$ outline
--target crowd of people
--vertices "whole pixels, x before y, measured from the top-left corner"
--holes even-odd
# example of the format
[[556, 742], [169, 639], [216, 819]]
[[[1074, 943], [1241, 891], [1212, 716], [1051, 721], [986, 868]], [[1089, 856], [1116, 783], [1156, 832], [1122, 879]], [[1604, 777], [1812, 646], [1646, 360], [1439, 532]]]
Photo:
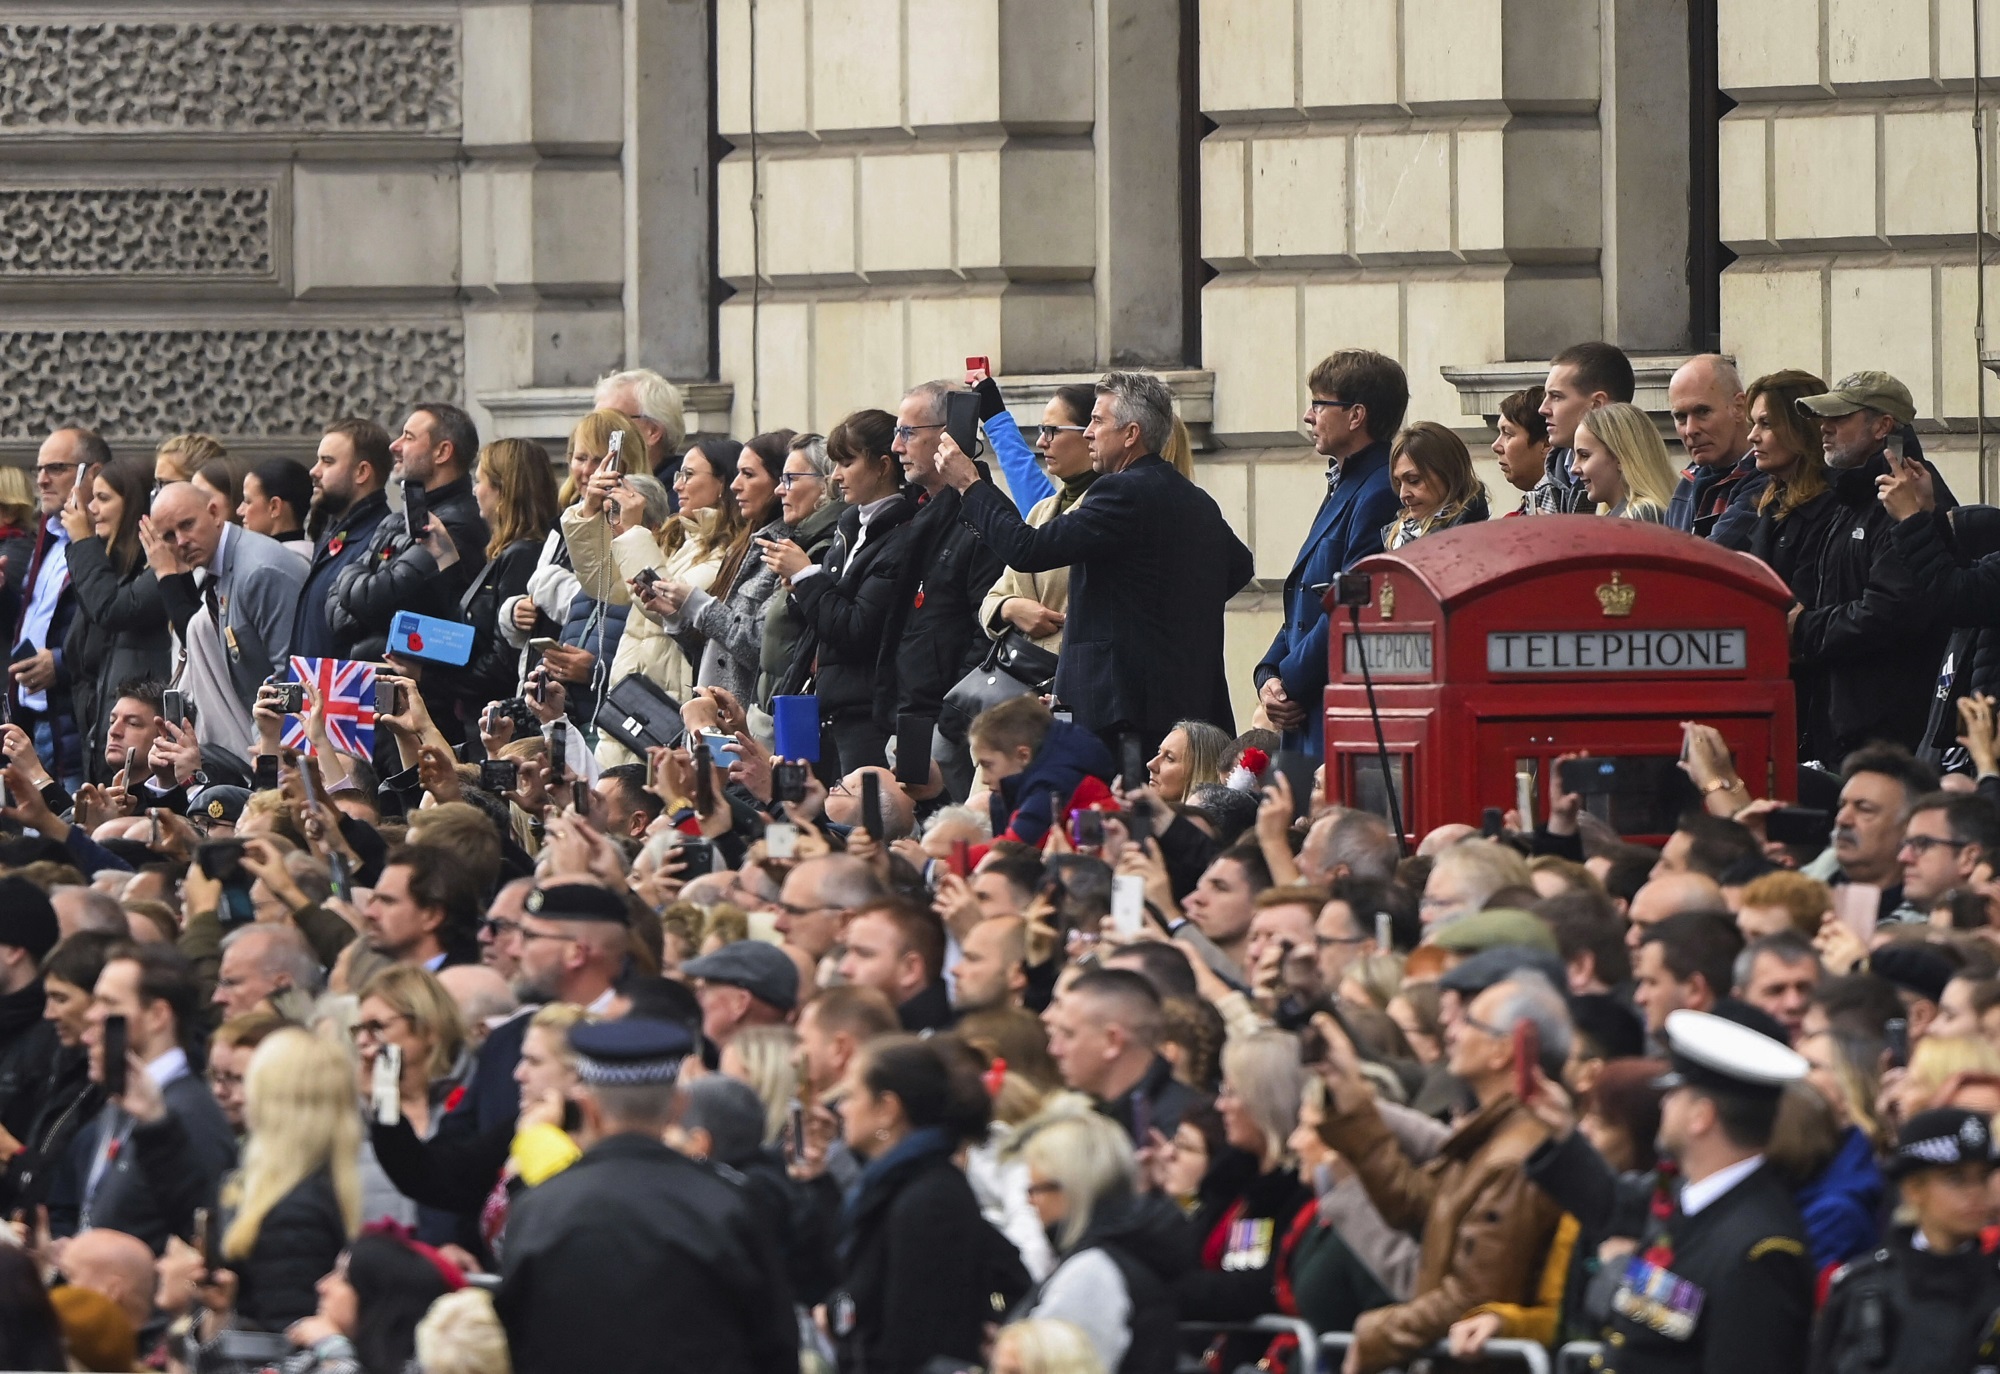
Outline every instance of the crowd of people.
[[[1145, 372], [1056, 389], [1030, 446], [991, 376], [930, 383], [818, 434], [687, 442], [673, 386], [645, 370], [607, 376], [559, 462], [528, 440], [488, 442], [453, 404], [415, 404], [395, 437], [365, 418], [329, 422], [313, 463], [236, 464], [213, 437], [178, 435], [144, 460], [77, 426], [50, 434], [0, 543], [0, 612], [15, 626], [0, 744], [0, 1203], [18, 1244], [0, 1248], [0, 1368], [480, 1374], [605, 1369], [1162, 1374], [1178, 1368], [1371, 1371], [1588, 1340], [1600, 1369], [1968, 1370], [1991, 1363], [2000, 1312], [1990, 1116], [2000, 1105], [2000, 754], [1979, 633], [1990, 615], [1978, 523], [1916, 452], [1909, 392], [1887, 375], [1739, 377], [1724, 358], [1692, 359], [1669, 388], [1687, 467], [1677, 474], [1617, 348], [1594, 342], [1558, 354], [1543, 385], [1506, 398], [1494, 450], [1520, 508], [1500, 513], [1451, 428], [1406, 420], [1408, 379], [1386, 356], [1340, 351], [1313, 369], [1305, 423], [1329, 474], [1240, 734], [1223, 665], [1223, 608], [1252, 578], [1251, 555], [1199, 487], [1167, 387]], [[1789, 584], [1803, 751], [1830, 792], [1823, 836], [1738, 774], [1717, 731], [1688, 722], [1683, 766], [1700, 801], [1658, 849], [1618, 835], [1576, 797], [1407, 839], [1282, 766], [1318, 755], [1329, 662], [1324, 587], [1363, 556], [1478, 520], [1590, 512], [1666, 524], [1762, 558]], [[1305, 1350], [1266, 1317], [1335, 1338]]]

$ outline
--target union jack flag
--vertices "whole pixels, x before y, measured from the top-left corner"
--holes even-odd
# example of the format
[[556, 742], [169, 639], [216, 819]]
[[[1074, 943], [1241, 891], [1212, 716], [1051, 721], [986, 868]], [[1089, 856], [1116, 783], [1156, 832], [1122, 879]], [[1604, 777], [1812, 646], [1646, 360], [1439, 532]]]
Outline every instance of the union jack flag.
[[[371, 759], [373, 752], [375, 728], [375, 665], [366, 662], [294, 656], [290, 659], [291, 681], [311, 682], [324, 704], [329, 741], [338, 751]], [[282, 741], [283, 746], [306, 754], [314, 753], [301, 716], [287, 716]]]

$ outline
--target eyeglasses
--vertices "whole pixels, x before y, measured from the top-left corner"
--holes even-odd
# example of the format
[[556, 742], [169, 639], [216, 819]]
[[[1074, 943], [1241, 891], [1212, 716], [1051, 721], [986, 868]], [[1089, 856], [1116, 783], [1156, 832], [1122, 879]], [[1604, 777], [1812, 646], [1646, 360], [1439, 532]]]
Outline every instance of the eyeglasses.
[[1338, 945], [1355, 945], [1367, 942], [1372, 936], [1339, 937], [1325, 936], [1315, 932], [1314, 941], [1317, 948], [1324, 949]]
[[1960, 842], [1945, 838], [1917, 835], [1910, 835], [1902, 839], [1899, 849], [1909, 849], [1921, 858], [1935, 848], [1943, 847], [1958, 851], [1975, 842]]
[[1474, 1017], [1468, 1012], [1462, 1012], [1459, 1018], [1460, 1023], [1497, 1039], [1505, 1039], [1511, 1033]]
[[1308, 401], [1308, 409], [1315, 412], [1323, 408], [1350, 408], [1360, 403], [1336, 400], [1313, 398]]
[[401, 1014], [395, 1014], [387, 1021], [368, 1021], [358, 1022], [350, 1028], [349, 1035], [356, 1042], [361, 1041], [364, 1037], [378, 1041], [383, 1040], [395, 1022], [410, 1020], [408, 1016]]
[[480, 932], [496, 940], [508, 933], [522, 931], [523, 927], [520, 922], [499, 918], [488, 917], [480, 921]]
[[794, 473], [789, 471], [781, 473], [776, 484], [781, 489], [789, 490], [798, 482], [809, 480], [820, 480], [818, 473]]
[[821, 904], [809, 906], [801, 906], [774, 899], [768, 905], [775, 910], [795, 919], [805, 918], [827, 910], [839, 910], [836, 904]]
[[211, 1069], [207, 1076], [208, 1081], [214, 1088], [241, 1088], [244, 1082], [243, 1074], [222, 1072]]
[[1038, 427], [1039, 441], [1043, 443], [1052, 442], [1058, 434], [1067, 432], [1082, 433], [1087, 432], [1088, 426], [1080, 425], [1050, 425], [1044, 424]]
[[894, 429], [895, 437], [907, 443], [918, 431], [934, 429], [942, 429], [946, 427], [942, 421], [938, 423], [915, 426], [899, 425]]
[[44, 474], [55, 475], [76, 471], [82, 464], [78, 462], [71, 462], [67, 463], [56, 463], [38, 464], [34, 469], [37, 474]]

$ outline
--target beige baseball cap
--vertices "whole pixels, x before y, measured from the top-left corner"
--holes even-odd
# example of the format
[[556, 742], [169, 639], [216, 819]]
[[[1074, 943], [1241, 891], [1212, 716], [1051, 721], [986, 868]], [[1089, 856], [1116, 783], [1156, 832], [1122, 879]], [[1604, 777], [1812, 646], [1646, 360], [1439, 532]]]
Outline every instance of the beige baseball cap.
[[1905, 424], [1912, 422], [1916, 414], [1910, 390], [1894, 376], [1881, 371], [1859, 371], [1843, 377], [1827, 393], [1799, 398], [1797, 404], [1804, 412], [1825, 417], [1841, 417], [1865, 408], [1885, 413]]

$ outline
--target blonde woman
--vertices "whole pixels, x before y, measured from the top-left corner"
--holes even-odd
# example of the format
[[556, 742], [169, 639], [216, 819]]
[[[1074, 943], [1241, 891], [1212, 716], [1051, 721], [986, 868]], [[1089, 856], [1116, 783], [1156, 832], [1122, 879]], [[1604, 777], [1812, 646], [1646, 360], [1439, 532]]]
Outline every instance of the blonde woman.
[[[714, 579], [730, 543], [741, 533], [741, 520], [728, 496], [728, 482], [734, 479], [734, 445], [729, 447], [729, 464], [721, 466], [710, 445], [698, 444], [687, 452], [674, 479], [680, 510], [660, 509], [647, 500], [638, 480], [599, 470], [581, 490], [581, 500], [563, 510], [562, 527], [582, 589], [614, 606], [631, 607], [631, 581], [647, 573], [706, 589]], [[695, 667], [679, 643], [656, 620], [628, 612], [607, 681], [614, 684], [633, 672], [641, 673], [678, 701], [693, 695]], [[604, 737], [597, 746], [598, 759], [606, 766], [642, 761], [615, 741]], [[572, 451], [589, 440], [581, 425]]]
[[184, 433], [171, 436], [161, 442], [156, 449], [154, 464], [155, 482], [160, 484], [193, 480], [199, 470], [209, 463], [228, 459], [227, 449], [218, 438], [204, 433]]
[[426, 1374], [511, 1374], [511, 1359], [505, 1331], [499, 1320], [490, 1295], [482, 1289], [467, 1286], [435, 1299], [415, 1330], [416, 1365]]
[[1421, 421], [1398, 432], [1391, 449], [1391, 481], [1402, 507], [1402, 515], [1383, 530], [1383, 548], [1394, 550], [1427, 533], [1465, 523], [1483, 522], [1489, 515], [1487, 493], [1475, 475], [1469, 451], [1460, 437], [1438, 422]]
[[791, 1026], [752, 1026], [738, 1031], [721, 1053], [720, 1072], [747, 1084], [756, 1092], [765, 1113], [763, 1144], [777, 1143], [786, 1125], [790, 1106], [798, 1093], [797, 1038]]
[[1614, 402], [1591, 410], [1579, 424], [1575, 435], [1573, 467], [1601, 515], [1663, 524], [1678, 476], [1653, 420], [1636, 406], [1626, 402]]
[[[523, 648], [531, 637], [555, 637], [566, 623], [578, 593], [587, 590], [564, 556], [565, 535], [559, 527], [548, 534], [525, 594], [502, 603], [498, 625], [502, 638], [517, 648]], [[616, 411], [596, 410], [585, 416], [572, 431], [567, 453], [568, 472], [556, 498], [559, 511], [567, 511], [578, 499], [581, 491], [609, 455], [611, 434], [620, 435], [619, 470], [624, 473], [649, 473], [643, 434], [629, 418]], [[615, 642], [616, 628], [607, 631], [606, 644]], [[594, 589], [591, 596], [602, 599]]]
[[423, 967], [397, 964], [373, 976], [361, 990], [358, 1016], [351, 1032], [359, 1060], [360, 1092], [369, 1093], [375, 1061], [391, 1044], [400, 1052], [402, 1063], [401, 1114], [421, 1140], [430, 1138], [445, 1099], [471, 1072], [464, 1030], [455, 1001], [435, 976]]
[[223, 1261], [238, 1279], [237, 1323], [262, 1330], [281, 1330], [317, 1309], [316, 1285], [361, 1226], [362, 1192], [359, 1163], [362, 1129], [347, 1056], [337, 1046], [300, 1028], [286, 1028], [269, 1035], [252, 1055], [245, 1079], [244, 1117], [248, 1130], [241, 1169], [224, 1185], [222, 1200], [228, 1220], [222, 1239]]
[[[1104, 1368], [1165, 1374], [1174, 1368], [1177, 1337], [1173, 1282], [1191, 1236], [1169, 1202], [1140, 1195], [1133, 1145], [1122, 1127], [1096, 1111], [1088, 1098], [1064, 1093], [1022, 1127], [1012, 1151], [1028, 1165], [1028, 1196], [1056, 1247], [1058, 1263], [1024, 1307], [1026, 1319], [1068, 1321], [1082, 1329]], [[1128, 1265], [1150, 1273], [1150, 1281], [1135, 1285], [1128, 1281]]]
[[1002, 1327], [995, 1341], [991, 1368], [992, 1374], [1107, 1374], [1106, 1367], [1098, 1357], [1087, 1334], [1072, 1322], [1058, 1320], [1029, 1320]]

